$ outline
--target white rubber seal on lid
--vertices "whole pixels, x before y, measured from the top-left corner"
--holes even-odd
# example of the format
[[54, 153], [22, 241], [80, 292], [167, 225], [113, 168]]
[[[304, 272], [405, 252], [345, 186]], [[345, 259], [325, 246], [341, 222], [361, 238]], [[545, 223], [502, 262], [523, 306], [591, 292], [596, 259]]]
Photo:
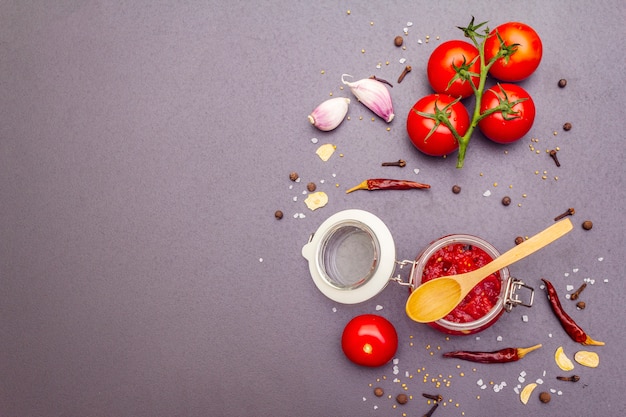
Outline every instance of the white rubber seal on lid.
[[345, 304], [356, 304], [370, 299], [382, 291], [390, 280], [395, 268], [395, 245], [389, 229], [378, 217], [371, 213], [361, 210], [351, 209], [336, 213], [321, 224], [310, 240], [302, 249], [302, 254], [308, 261], [311, 276], [318, 289], [327, 297], [337, 302]]

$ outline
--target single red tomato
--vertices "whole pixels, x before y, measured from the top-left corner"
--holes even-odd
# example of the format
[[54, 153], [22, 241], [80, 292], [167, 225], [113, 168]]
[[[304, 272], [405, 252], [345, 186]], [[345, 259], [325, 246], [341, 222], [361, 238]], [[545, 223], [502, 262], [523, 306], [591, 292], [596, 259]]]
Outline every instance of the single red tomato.
[[512, 47], [515, 43], [514, 52], [499, 59], [493, 64], [489, 71], [492, 76], [502, 81], [515, 82], [520, 81], [528, 77], [536, 70], [540, 63], [542, 56], [542, 43], [540, 38], [536, 31], [531, 27], [523, 23], [515, 22], [508, 22], [497, 27], [489, 34], [484, 44], [485, 52], [485, 60], [488, 62], [497, 55], [501, 45], [497, 33], [508, 47]]
[[[478, 86], [480, 69], [479, 51], [475, 46], [467, 42], [459, 40], [451, 40], [441, 44], [434, 50], [430, 56], [427, 67], [427, 73], [429, 82], [431, 86], [436, 93], [445, 94], [455, 97], [460, 97], [465, 98], [471, 96], [474, 92], [471, 82], [476, 87]], [[463, 75], [469, 76], [470, 79], [463, 78]], [[472, 74], [478, 74], [473, 77]]]
[[397, 333], [393, 325], [386, 319], [378, 315], [364, 314], [353, 318], [346, 326], [343, 332], [341, 341], [343, 353], [353, 362], [359, 365], [371, 367], [376, 367], [381, 366], [389, 362], [393, 357], [397, 351], [398, 341]]
[[410, 139], [416, 148], [425, 154], [433, 156], [441, 156], [449, 154], [457, 150], [459, 146], [458, 141], [450, 129], [443, 123], [417, 113], [436, 114], [438, 109], [441, 115], [447, 114], [447, 119], [460, 136], [464, 135], [469, 127], [470, 123], [469, 115], [464, 105], [451, 96], [443, 94], [431, 94], [417, 101], [411, 109], [407, 118], [407, 131]]
[[535, 116], [535, 105], [530, 95], [522, 88], [515, 84], [505, 84], [496, 85], [485, 91], [483, 94], [480, 105], [480, 112], [482, 116], [486, 111], [498, 107], [502, 101], [512, 103], [519, 102], [511, 107], [512, 113], [508, 114], [498, 111], [491, 114], [480, 120], [478, 127], [485, 136], [495, 142], [500, 143], [511, 143], [523, 137], [531, 128], [533, 124]]

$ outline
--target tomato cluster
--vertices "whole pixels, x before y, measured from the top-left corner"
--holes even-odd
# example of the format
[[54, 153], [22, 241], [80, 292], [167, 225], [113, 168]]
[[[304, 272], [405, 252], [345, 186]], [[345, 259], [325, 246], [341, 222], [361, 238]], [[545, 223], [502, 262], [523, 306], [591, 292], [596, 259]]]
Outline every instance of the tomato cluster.
[[[528, 92], [514, 83], [529, 77], [538, 67], [542, 57], [542, 43], [537, 33], [528, 25], [516, 22], [502, 24], [491, 31], [482, 28], [486, 22], [475, 25], [473, 18], [468, 27], [461, 28], [472, 43], [460, 40], [452, 40], [442, 43], [432, 52], [427, 65], [428, 79], [434, 93], [417, 101], [410, 111], [407, 120], [407, 132], [412, 143], [423, 153], [433, 156], [443, 156], [459, 150], [457, 168], [463, 167], [466, 148], [474, 128], [478, 127], [485, 137], [499, 143], [511, 143], [523, 137], [533, 125], [535, 114], [534, 102]], [[476, 102], [471, 118], [462, 100], [474, 95]], [[502, 82], [486, 89], [488, 74]]]

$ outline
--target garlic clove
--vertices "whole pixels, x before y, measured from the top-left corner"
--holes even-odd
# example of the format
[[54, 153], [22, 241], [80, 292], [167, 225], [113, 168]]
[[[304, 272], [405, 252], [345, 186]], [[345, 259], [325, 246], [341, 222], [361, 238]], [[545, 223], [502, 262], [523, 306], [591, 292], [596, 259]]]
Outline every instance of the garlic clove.
[[321, 131], [329, 131], [334, 129], [339, 126], [344, 119], [347, 113], [350, 100], [350, 98], [338, 97], [336, 98], [328, 99], [315, 108], [308, 117], [310, 123]]
[[394, 113], [393, 106], [390, 94], [386, 86], [381, 82], [371, 78], [367, 78], [352, 82], [345, 82], [344, 77], [352, 77], [351, 75], [343, 74], [341, 79], [343, 84], [347, 85], [359, 101], [388, 123], [392, 121], [394, 117]]

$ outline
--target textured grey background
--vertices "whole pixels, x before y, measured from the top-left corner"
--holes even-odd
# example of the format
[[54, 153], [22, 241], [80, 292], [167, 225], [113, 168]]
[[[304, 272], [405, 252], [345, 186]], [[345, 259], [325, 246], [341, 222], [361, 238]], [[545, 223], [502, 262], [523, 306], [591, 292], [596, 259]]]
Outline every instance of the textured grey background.
[[[624, 57], [619, 46], [625, 37], [626, 5], [616, 1], [476, 1], [458, 2], [406, 1], [366, 2], [322, 1], [201, 2], [1, 1], [0, 10], [0, 416], [387, 416], [422, 415], [428, 408], [421, 392], [441, 392], [447, 403], [435, 416], [623, 415], [626, 410], [621, 367], [623, 361], [624, 227]], [[477, 337], [449, 337], [410, 321], [403, 312], [406, 289], [392, 284], [373, 300], [354, 306], [336, 305], [316, 290], [299, 250], [323, 219], [344, 208], [362, 208], [380, 216], [393, 233], [399, 259], [412, 259], [428, 242], [448, 233], [474, 233], [506, 251], [517, 235], [532, 235], [552, 223], [553, 216], [575, 206], [574, 232], [510, 269], [539, 291], [532, 309], [517, 308]], [[543, 38], [544, 58], [538, 71], [522, 84], [533, 96], [539, 112], [530, 135], [512, 146], [496, 146], [476, 134], [469, 148], [465, 169], [455, 170], [454, 159], [423, 157], [409, 143], [403, 126], [410, 106], [429, 91], [424, 70], [430, 52], [439, 42], [462, 37], [456, 26], [465, 26], [473, 15], [494, 25], [517, 19], [533, 26]], [[330, 95], [351, 97], [340, 85], [341, 73], [395, 80], [403, 67], [402, 56], [414, 71], [391, 90], [397, 115], [390, 129], [353, 99], [348, 120], [332, 133], [320, 133], [306, 123], [307, 114]], [[603, 347], [592, 347], [601, 357], [599, 369], [575, 368], [582, 378], [578, 384], [559, 383], [552, 352], [561, 344], [571, 357], [580, 348], [562, 332], [539, 289], [540, 277], [551, 279], [562, 294], [588, 277], [596, 281], [582, 294], [589, 308], [579, 312], [565, 299], [566, 308]], [[379, 313], [393, 322], [399, 332], [398, 374], [391, 364], [378, 369], [359, 368], [345, 359], [338, 344], [346, 321], [362, 313]], [[462, 348], [489, 350], [537, 343], [545, 346], [516, 364], [476, 365], [441, 359], [440, 351]], [[345, 190], [368, 177], [404, 177], [432, 184], [430, 191], [343, 194]], [[540, 390], [559, 389], [550, 404], [521, 404], [514, 390], [523, 371], [527, 382], [542, 378]], [[327, 206], [312, 213], [304, 205], [302, 191], [311, 180], [331, 198]], [[382, 386], [390, 396], [404, 391], [414, 396], [408, 405], [395, 408], [393, 399], [373, 397], [372, 386]], [[316, 155], [312, 137], [337, 145], [337, 153], [325, 164]], [[411, 21], [404, 52], [391, 43]], [[557, 169], [544, 151], [559, 145], [562, 167]], [[405, 169], [379, 167], [382, 160], [407, 159]], [[595, 221], [593, 231], [585, 232], [579, 226], [585, 218]], [[290, 183], [288, 173], [298, 170], [302, 183]], [[507, 193], [514, 202], [505, 209], [499, 201]], [[276, 208], [286, 212], [281, 222], [273, 219]], [[569, 79], [565, 90], [555, 87], [559, 78]], [[449, 191], [454, 183], [464, 188], [458, 196]], [[574, 124], [570, 133], [560, 130], [566, 120]]]

